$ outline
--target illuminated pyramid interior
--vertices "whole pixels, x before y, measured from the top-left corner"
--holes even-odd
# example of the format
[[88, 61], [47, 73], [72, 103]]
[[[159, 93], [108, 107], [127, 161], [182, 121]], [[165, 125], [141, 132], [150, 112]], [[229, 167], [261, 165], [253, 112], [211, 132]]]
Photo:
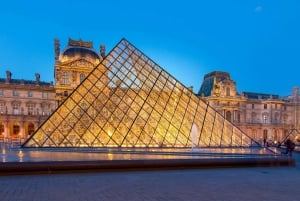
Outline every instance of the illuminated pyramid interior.
[[217, 147], [250, 146], [256, 143], [235, 126], [225, 119], [210, 106], [140, 51], [123, 38], [106, 57], [56, 110], [23, 145], [23, 147]]

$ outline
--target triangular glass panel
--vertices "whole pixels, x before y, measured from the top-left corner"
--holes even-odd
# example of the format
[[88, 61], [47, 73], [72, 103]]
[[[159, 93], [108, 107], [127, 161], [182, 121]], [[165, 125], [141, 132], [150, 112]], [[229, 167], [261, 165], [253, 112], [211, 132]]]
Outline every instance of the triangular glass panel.
[[112, 50], [99, 65], [94, 68], [86, 78], [72, 93], [23, 145], [23, 147], [215, 147], [250, 146], [256, 143], [239, 129], [223, 117], [205, 102], [135, 47], [124, 38]]

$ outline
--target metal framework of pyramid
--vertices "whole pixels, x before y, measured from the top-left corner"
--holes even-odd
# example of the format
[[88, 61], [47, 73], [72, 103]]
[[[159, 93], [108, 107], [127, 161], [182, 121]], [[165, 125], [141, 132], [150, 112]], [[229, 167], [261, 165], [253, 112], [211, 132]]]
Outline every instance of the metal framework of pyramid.
[[123, 38], [105, 58], [86, 78], [22, 146], [25, 147], [217, 147], [250, 146], [257, 143], [223, 117], [210, 106], [135, 47]]
[[280, 144], [281, 145], [285, 145], [285, 143], [288, 138], [294, 142], [296, 146], [295, 149], [299, 151], [300, 149], [300, 130], [295, 128], [293, 129], [292, 129], [288, 132], [286, 136]]

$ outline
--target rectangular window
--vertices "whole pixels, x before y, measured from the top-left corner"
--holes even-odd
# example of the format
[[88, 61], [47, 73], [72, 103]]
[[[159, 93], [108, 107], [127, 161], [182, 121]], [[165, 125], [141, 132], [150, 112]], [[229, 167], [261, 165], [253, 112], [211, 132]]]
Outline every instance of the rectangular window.
[[19, 104], [15, 103], [13, 103], [13, 113], [14, 115], [18, 115], [19, 113]]
[[28, 104], [28, 115], [34, 115], [34, 104]]
[[252, 105], [252, 109], [254, 109], [255, 108], [253, 103]]
[[28, 97], [32, 97], [33, 95], [34, 94], [30, 91], [28, 91]]
[[48, 96], [47, 92], [42, 92], [42, 98], [43, 98], [47, 99], [48, 97]]
[[267, 109], [267, 104], [264, 104], [264, 109]]
[[6, 103], [2, 102], [0, 104], [0, 114], [4, 114], [6, 109], [5, 108], [5, 104]]
[[18, 96], [18, 91], [14, 90], [13, 91], [13, 96]]
[[268, 116], [267, 115], [263, 115], [263, 122], [266, 124], [268, 120]]
[[0, 90], [0, 96], [4, 95], [3, 94], [3, 90], [1, 88]]
[[69, 83], [69, 79], [68, 72], [63, 72], [62, 79], [62, 84], [64, 85], [68, 85]]

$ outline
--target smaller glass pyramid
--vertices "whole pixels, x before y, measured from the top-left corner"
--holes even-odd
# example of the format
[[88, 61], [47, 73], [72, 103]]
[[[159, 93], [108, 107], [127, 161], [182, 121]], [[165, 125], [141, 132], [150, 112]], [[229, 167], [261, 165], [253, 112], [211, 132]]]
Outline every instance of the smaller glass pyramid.
[[25, 147], [217, 147], [250, 146], [256, 143], [231, 123], [225, 119], [211, 107], [149, 58], [123, 38], [104, 59], [57, 109], [22, 146]]

